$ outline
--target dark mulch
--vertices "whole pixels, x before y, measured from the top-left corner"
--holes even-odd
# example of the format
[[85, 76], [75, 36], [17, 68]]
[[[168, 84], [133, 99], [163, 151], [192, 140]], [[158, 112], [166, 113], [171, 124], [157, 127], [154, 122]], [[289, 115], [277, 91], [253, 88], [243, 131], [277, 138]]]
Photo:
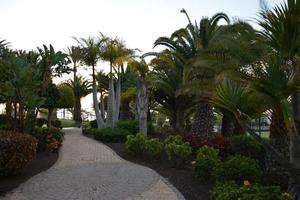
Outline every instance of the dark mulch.
[[148, 155], [134, 156], [127, 153], [126, 148], [124, 143], [106, 143], [109, 147], [113, 149], [117, 154], [126, 160], [146, 166], [154, 170], [159, 173], [162, 177], [166, 178], [169, 182], [179, 190], [187, 200], [208, 200], [210, 195], [209, 191], [212, 187], [212, 183], [201, 183], [196, 177], [191, 166], [190, 161], [182, 165], [175, 167], [172, 163], [168, 161], [166, 155], [162, 154], [159, 158], [154, 158]]
[[26, 170], [23, 174], [12, 176], [10, 177], [0, 178], [0, 196], [4, 196], [7, 192], [9, 192], [20, 185], [22, 183], [26, 181], [31, 177], [39, 173], [48, 169], [57, 161], [58, 157], [58, 153], [38, 152], [36, 157], [37, 158], [32, 161], [31, 161]]

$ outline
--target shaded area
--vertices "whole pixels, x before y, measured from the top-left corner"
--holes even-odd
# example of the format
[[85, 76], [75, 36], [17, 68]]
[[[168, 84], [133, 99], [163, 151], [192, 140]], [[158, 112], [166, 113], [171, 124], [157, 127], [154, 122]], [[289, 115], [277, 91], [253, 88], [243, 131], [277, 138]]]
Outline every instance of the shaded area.
[[58, 153], [38, 152], [37, 153], [36, 159], [33, 160], [28, 166], [25, 172], [25, 173], [18, 175], [10, 177], [0, 178], [0, 196], [4, 196], [7, 193], [16, 188], [21, 184], [26, 181], [33, 176], [39, 173], [48, 169], [54, 164], [55, 164], [58, 158]]
[[138, 156], [134, 156], [127, 153], [126, 147], [124, 143], [104, 143], [108, 146], [114, 150], [118, 155], [127, 160], [132, 162], [146, 166], [153, 169], [163, 177], [168, 180], [171, 184], [177, 188], [187, 200], [208, 200], [210, 195], [209, 191], [212, 187], [212, 183], [201, 183], [196, 177], [190, 164], [191, 163], [187, 163], [178, 168], [174, 168], [168, 160], [165, 154], [162, 154], [160, 157], [156, 158], [146, 155]]

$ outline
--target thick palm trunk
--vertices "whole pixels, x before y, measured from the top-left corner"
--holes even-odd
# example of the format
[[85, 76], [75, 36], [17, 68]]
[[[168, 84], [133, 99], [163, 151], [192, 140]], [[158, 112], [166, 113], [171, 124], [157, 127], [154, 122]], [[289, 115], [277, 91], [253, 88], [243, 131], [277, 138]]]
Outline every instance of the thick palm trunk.
[[175, 128], [177, 131], [183, 131], [184, 127], [184, 112], [181, 110], [177, 109], [176, 112]]
[[[289, 145], [288, 130], [286, 126], [284, 121], [283, 116], [280, 112], [273, 112], [272, 117], [271, 115], [270, 136], [270, 144], [280, 153], [288, 160], [289, 158]], [[280, 164], [272, 154], [268, 153], [267, 152], [266, 157], [265, 167], [269, 178], [274, 179], [272, 180], [280, 181], [280, 185], [285, 186], [288, 184], [288, 172], [285, 168], [285, 167]]]
[[115, 95], [113, 82], [112, 78], [110, 78], [109, 83], [109, 91], [108, 100], [107, 117], [107, 126], [110, 127], [114, 127], [114, 114], [115, 100], [114, 102], [115, 98]]
[[105, 120], [105, 111], [104, 98], [102, 92], [100, 95], [100, 101], [99, 105], [100, 103], [101, 115], [102, 119]]
[[5, 106], [6, 115], [6, 119], [7, 123], [11, 126], [12, 124], [11, 123], [12, 119], [11, 121], [12, 117], [12, 103], [9, 101], [8, 101]]
[[225, 114], [227, 113], [224, 113], [222, 118], [221, 131], [222, 136], [227, 137], [229, 137], [233, 135], [234, 126], [231, 118], [227, 115]]
[[76, 98], [74, 104], [74, 115], [73, 117], [74, 121], [79, 122], [83, 121], [82, 120], [81, 115], [81, 103], [79, 98]]
[[292, 95], [292, 106], [294, 117], [295, 123], [295, 127], [296, 127], [294, 131], [291, 135], [290, 142], [290, 161], [293, 167], [292, 171], [290, 175], [290, 183], [289, 192], [293, 195], [295, 200], [300, 200], [300, 93], [296, 93]]
[[130, 119], [131, 117], [130, 110], [130, 106], [128, 101], [123, 102], [121, 103], [120, 114], [120, 119]]
[[139, 131], [145, 135], [146, 137], [147, 135], [147, 120], [148, 106], [148, 102], [147, 87], [145, 79], [144, 79], [140, 77], [137, 82], [137, 108], [139, 123]]
[[55, 109], [51, 108], [48, 108], [48, 112], [47, 119], [48, 120], [47, 123], [47, 127], [50, 128], [52, 127], [51, 121], [52, 123], [53, 110]]
[[114, 127], [114, 116], [115, 100], [115, 96], [114, 85], [112, 71], [112, 60], [110, 63], [110, 71], [109, 88], [108, 102], [107, 115], [107, 126], [110, 127]]
[[92, 85], [93, 91], [93, 104], [95, 112], [96, 119], [98, 128], [104, 128], [105, 126], [104, 122], [101, 116], [99, 106], [97, 95], [97, 89], [95, 77], [95, 70], [93, 65], [93, 81]]
[[213, 109], [212, 105], [207, 101], [201, 101], [203, 102], [199, 102], [197, 106], [196, 104], [196, 108], [194, 117], [194, 121], [192, 127], [193, 130], [196, 134], [201, 135], [208, 137], [209, 137], [212, 135], [213, 131], [214, 120]]

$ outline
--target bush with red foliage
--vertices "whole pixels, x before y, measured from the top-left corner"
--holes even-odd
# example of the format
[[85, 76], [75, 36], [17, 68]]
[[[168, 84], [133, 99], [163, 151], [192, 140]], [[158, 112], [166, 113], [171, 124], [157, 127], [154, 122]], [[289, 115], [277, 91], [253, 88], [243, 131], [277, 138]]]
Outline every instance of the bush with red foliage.
[[231, 153], [231, 143], [229, 139], [225, 137], [220, 134], [216, 134], [210, 139], [209, 146], [210, 146], [214, 148], [219, 150], [219, 155], [223, 157], [226, 157], [230, 155]]
[[16, 174], [20, 173], [24, 170], [31, 160], [35, 158], [36, 154], [37, 144], [37, 140], [32, 136], [27, 134], [11, 131], [6, 131], [0, 130], [0, 176], [7, 176]]
[[205, 145], [208, 146], [208, 142], [207, 138], [206, 138], [203, 136], [198, 135], [193, 133], [184, 133], [182, 136], [182, 137], [185, 142], [189, 142], [189, 143], [192, 147], [194, 149], [198, 149]]
[[208, 138], [204, 136], [199, 135], [192, 133], [184, 133], [182, 136], [182, 137], [185, 142], [189, 142], [193, 149], [196, 150], [204, 146], [209, 146], [219, 150], [219, 154], [223, 157], [226, 157], [231, 154], [231, 145], [230, 140], [224, 137], [220, 134], [214, 134], [212, 137]]

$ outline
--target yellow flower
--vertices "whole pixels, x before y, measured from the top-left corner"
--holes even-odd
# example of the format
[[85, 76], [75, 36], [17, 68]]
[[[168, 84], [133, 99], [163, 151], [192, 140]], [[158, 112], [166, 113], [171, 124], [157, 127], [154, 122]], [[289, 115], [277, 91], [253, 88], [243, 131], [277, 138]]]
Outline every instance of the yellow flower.
[[196, 161], [192, 161], [191, 164], [194, 165], [196, 164]]
[[244, 180], [243, 184], [245, 185], [243, 186], [249, 187], [251, 185], [249, 181], [248, 180]]

